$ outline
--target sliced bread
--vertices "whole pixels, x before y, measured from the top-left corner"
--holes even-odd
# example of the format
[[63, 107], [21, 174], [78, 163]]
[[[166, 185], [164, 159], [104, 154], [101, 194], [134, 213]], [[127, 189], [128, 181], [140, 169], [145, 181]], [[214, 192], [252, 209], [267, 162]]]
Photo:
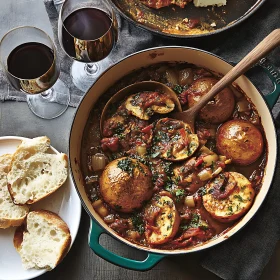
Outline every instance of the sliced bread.
[[56, 214], [45, 210], [31, 211], [27, 216], [26, 223], [17, 229], [14, 236], [14, 245], [21, 257], [23, 266], [26, 269], [34, 268], [39, 269], [43, 268], [50, 270], [56, 267], [58, 263], [62, 260], [69, 250], [71, 242], [71, 237], [69, 229], [66, 223]]
[[7, 228], [13, 226], [20, 226], [23, 222], [28, 213], [29, 210], [27, 206], [23, 206], [15, 205], [12, 200], [7, 186], [7, 176], [12, 158], [12, 155], [8, 154], [0, 156], [0, 228]]
[[46, 136], [30, 139], [24, 140], [17, 148], [12, 158], [10, 170], [7, 176], [8, 182], [8, 189], [14, 203], [17, 204], [32, 204], [44, 198], [54, 192], [63, 185], [67, 178], [68, 174], [68, 162], [67, 155], [63, 153], [53, 154], [46, 152], [50, 146], [50, 141]]

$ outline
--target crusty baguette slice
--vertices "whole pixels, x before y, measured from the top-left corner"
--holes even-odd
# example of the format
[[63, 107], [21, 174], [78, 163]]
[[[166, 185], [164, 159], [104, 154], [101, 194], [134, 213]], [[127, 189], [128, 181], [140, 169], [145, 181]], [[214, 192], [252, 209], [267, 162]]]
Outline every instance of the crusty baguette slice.
[[66, 180], [68, 175], [68, 162], [67, 155], [62, 153], [56, 154], [45, 153], [50, 145], [48, 137], [39, 137], [32, 139], [24, 140], [18, 147], [12, 158], [10, 169], [10, 171], [7, 176], [8, 182], [8, 189], [15, 204], [32, 204], [46, 197], [61, 187]]
[[26, 218], [26, 223], [17, 229], [14, 236], [14, 246], [20, 255], [24, 269], [29, 269], [31, 268], [52, 270], [54, 268], [60, 263], [67, 253], [71, 244], [71, 237], [69, 229], [66, 223], [56, 214], [52, 212], [44, 210], [39, 210], [35, 211], [31, 211]]
[[4, 155], [0, 156], [0, 228], [7, 228], [13, 226], [20, 226], [23, 222], [28, 213], [29, 210], [27, 206], [23, 206], [15, 205], [12, 200], [7, 186], [7, 176], [9, 169], [12, 157], [9, 153]]

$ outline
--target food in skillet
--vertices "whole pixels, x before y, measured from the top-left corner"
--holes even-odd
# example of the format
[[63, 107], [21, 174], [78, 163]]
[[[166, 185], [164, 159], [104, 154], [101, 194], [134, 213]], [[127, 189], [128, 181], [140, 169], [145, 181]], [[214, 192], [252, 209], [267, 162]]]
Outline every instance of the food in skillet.
[[[195, 124], [195, 133], [191, 133], [187, 124], [171, 118], [168, 112], [164, 113], [154, 110], [147, 120], [141, 119], [145, 102], [153, 104], [153, 92], [140, 92], [126, 98], [117, 103], [105, 120], [102, 131], [98, 134], [99, 120], [96, 116], [100, 115], [103, 106], [94, 110], [84, 133], [82, 155], [86, 190], [93, 207], [107, 225], [121, 236], [132, 242], [148, 247], [171, 250], [197, 246], [224, 233], [236, 224], [239, 220], [250, 208], [261, 186], [266, 162], [266, 141], [258, 114], [254, 106], [242, 91], [236, 87], [225, 88], [222, 93], [203, 108]], [[190, 107], [215, 84], [219, 77], [206, 69], [189, 64], [176, 62], [155, 65], [136, 71], [124, 78], [111, 88], [99, 101], [105, 104], [111, 95], [127, 85], [144, 80], [155, 80], [166, 84], [178, 94], [183, 109]], [[145, 98], [131, 109], [126, 106], [127, 100], [131, 100], [137, 95]], [[102, 163], [97, 169], [95, 161], [99, 157], [103, 157]], [[135, 107], [141, 107], [141, 114], [133, 114]], [[132, 167], [128, 164], [118, 164], [122, 160], [132, 162]], [[232, 128], [237, 134], [230, 133]], [[166, 102], [160, 103], [165, 108]]]
[[[180, 7], [180, 8], [184, 8], [187, 4], [188, 3], [192, 1], [193, 0], [141, 0], [142, 3], [147, 6], [151, 8], [159, 9], [163, 7], [166, 7], [172, 5], [176, 5]], [[214, 6], [215, 5], [219, 6], [226, 5], [226, 0], [195, 0], [193, 1], [195, 6], [198, 7]]]
[[142, 3], [151, 8], [160, 9], [160, 8], [172, 5], [176, 5], [182, 8], [183, 8], [188, 4], [186, 3], [193, 1], [191, 0], [141, 0]]

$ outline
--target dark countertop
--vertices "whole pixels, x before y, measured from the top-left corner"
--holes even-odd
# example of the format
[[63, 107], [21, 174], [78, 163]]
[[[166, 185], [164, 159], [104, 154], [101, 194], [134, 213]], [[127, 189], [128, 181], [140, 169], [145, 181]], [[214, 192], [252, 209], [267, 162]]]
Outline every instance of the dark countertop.
[[[79, 232], [72, 248], [64, 260], [56, 269], [41, 276], [35, 279], [42, 280], [53, 279], [57, 280], [62, 279], [72, 280], [81, 279], [93, 279], [97, 280], [110, 279], [144, 279], [148, 280], [157, 279], [165, 280], [176, 279], [180, 280], [193, 279], [206, 279], [210, 280], [219, 279], [218, 277], [199, 266], [199, 259], [202, 253], [191, 254], [183, 256], [173, 257], [169, 257], [165, 259], [148, 272], [136, 272], [121, 268], [111, 264], [96, 256], [91, 250], [88, 245], [89, 216], [83, 211]], [[14, 135], [26, 137], [33, 137], [43, 135], [48, 135], [53, 146], [62, 152], [67, 152], [68, 148], [68, 138], [72, 120], [75, 112], [75, 108], [68, 108], [66, 112], [61, 116], [53, 120], [44, 120], [37, 117], [31, 112], [25, 102], [5, 102], [0, 104], [0, 136], [7, 136]], [[6, 21], [5, 26], [6, 30], [1, 30], [0, 37], [9, 29], [16, 26], [25, 24], [34, 25], [47, 31], [51, 35], [51, 30], [46, 13], [44, 9], [43, 0], [15, 0], [3, 1], [0, 1], [0, 18]], [[136, 259], [144, 259], [146, 254], [126, 246], [106, 235], [101, 237], [101, 244], [113, 251], [124, 256], [129, 256]], [[264, 271], [261, 279], [268, 279], [273, 280], [280, 279], [280, 242], [279, 242], [271, 259]]]

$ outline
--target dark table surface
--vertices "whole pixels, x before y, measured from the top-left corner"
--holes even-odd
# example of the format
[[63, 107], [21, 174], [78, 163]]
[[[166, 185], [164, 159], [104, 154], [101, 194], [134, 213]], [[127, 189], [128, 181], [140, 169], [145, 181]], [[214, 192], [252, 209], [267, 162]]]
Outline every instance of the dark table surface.
[[[169, 257], [165, 259], [148, 272], [136, 272], [121, 268], [111, 264], [96, 256], [91, 250], [88, 245], [89, 216], [83, 211], [79, 232], [72, 248], [66, 257], [60, 265], [52, 271], [45, 274], [37, 278], [38, 280], [55, 279], [65, 279], [69, 280], [84, 279], [124, 279], [158, 279], [165, 280], [176, 279], [180, 280], [193, 279], [219, 279], [218, 277], [199, 266], [199, 259], [203, 253], [192, 254], [178, 257]], [[68, 138], [72, 120], [75, 112], [75, 108], [68, 108], [66, 112], [61, 116], [53, 120], [44, 120], [37, 117], [31, 112], [25, 102], [5, 102], [0, 104], [0, 136], [5, 136], [14, 135], [26, 137], [33, 137], [41, 135], [49, 135], [52, 145], [60, 151], [67, 152], [68, 148]], [[43, 0], [0, 0], [0, 17], [5, 24], [5, 29], [2, 25], [0, 37], [11, 28], [20, 25], [33, 25], [43, 29], [50, 34], [52, 34], [51, 28], [43, 4]], [[137, 259], [145, 259], [145, 254], [136, 250], [126, 246], [106, 235], [101, 237], [101, 244], [120, 255], [127, 256]], [[261, 279], [280, 279], [280, 241], [275, 249], [273, 256], [264, 270]]]

